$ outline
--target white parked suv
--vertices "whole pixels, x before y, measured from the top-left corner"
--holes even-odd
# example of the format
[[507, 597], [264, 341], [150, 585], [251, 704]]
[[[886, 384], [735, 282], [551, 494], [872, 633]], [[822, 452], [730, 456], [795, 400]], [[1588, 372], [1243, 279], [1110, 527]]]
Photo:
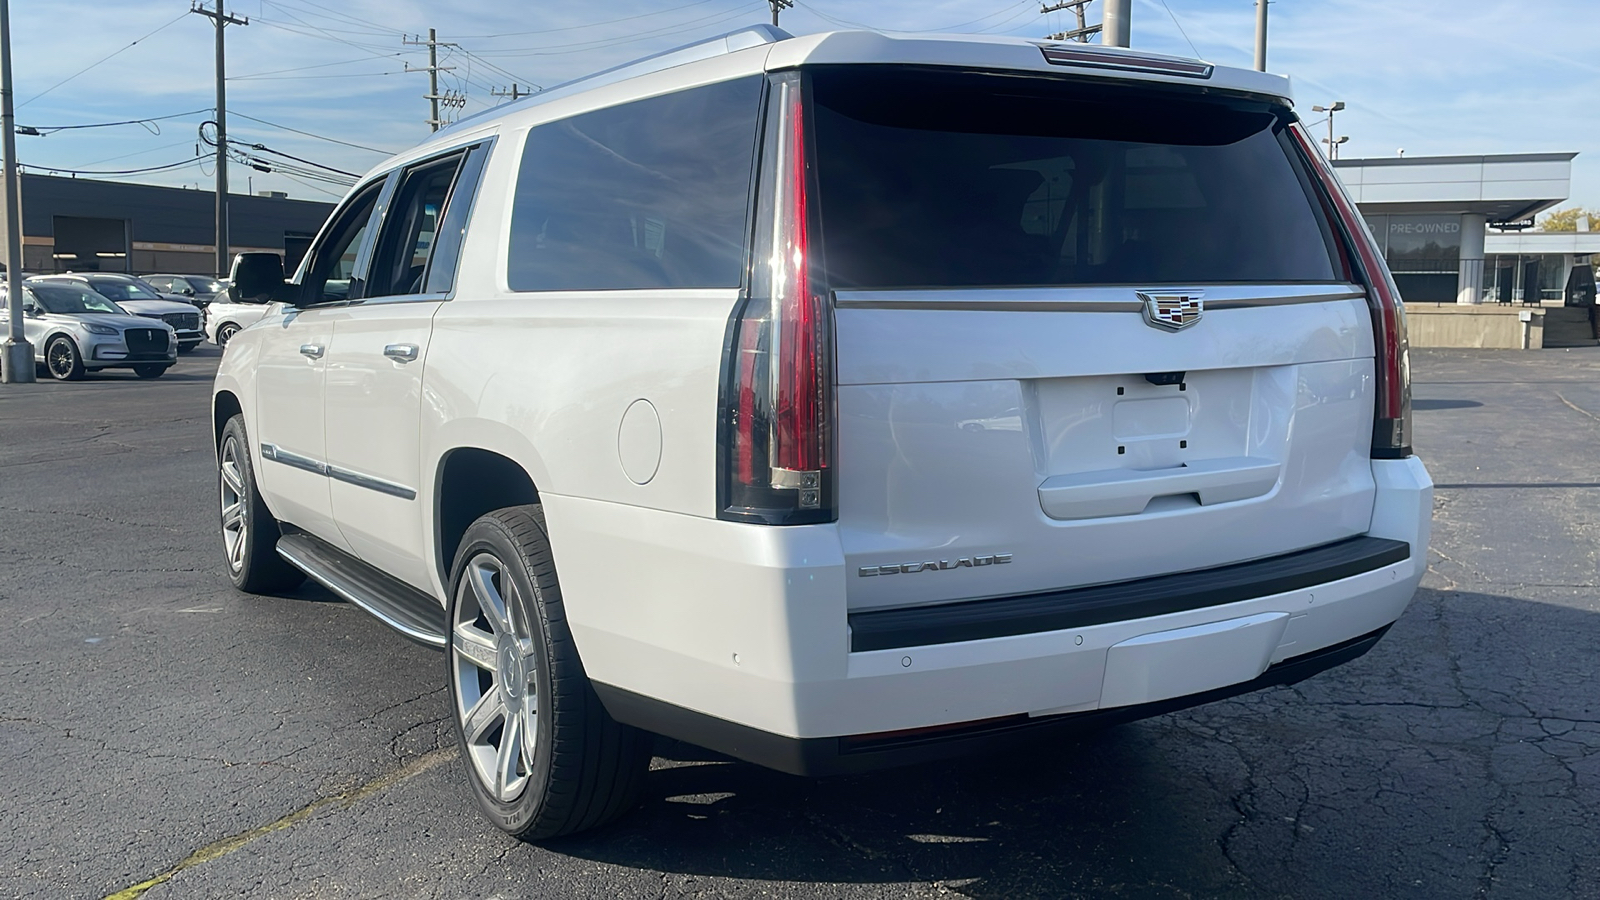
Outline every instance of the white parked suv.
[[228, 342], [214, 393], [223, 543], [234, 584], [251, 593], [284, 589], [308, 575], [412, 638], [441, 648], [464, 759], [480, 807], [505, 831], [536, 839], [588, 829], [626, 812], [642, 787], [654, 731], [794, 774], [852, 772], [1131, 719], [1306, 677], [1364, 654], [1404, 611], [1425, 568], [1432, 482], [1411, 449], [1408, 351], [1399, 296], [1362, 220], [1292, 111], [1285, 78], [1114, 48], [996, 38], [835, 33], [793, 37], [762, 26], [642, 61], [462, 121], [376, 169], [350, 192], [288, 283], [270, 255], [240, 258], [235, 290], [275, 300], [264, 319]]
[[206, 337], [220, 347], [225, 347], [237, 332], [263, 318], [270, 308], [270, 302], [264, 298], [234, 299], [231, 289], [217, 294], [207, 307], [204, 328]]

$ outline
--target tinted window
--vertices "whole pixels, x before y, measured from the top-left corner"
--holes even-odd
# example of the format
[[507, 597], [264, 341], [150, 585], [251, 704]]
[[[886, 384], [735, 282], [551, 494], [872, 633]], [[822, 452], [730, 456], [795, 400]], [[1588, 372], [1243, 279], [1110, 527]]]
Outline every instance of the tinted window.
[[335, 216], [334, 222], [310, 262], [302, 288], [306, 302], [336, 301], [363, 296], [363, 285], [355, 278], [356, 264], [373, 210], [384, 183], [381, 179], [356, 194]]
[[1333, 280], [1335, 272], [1328, 236], [1280, 133], [1288, 115], [1263, 103], [1074, 81], [889, 69], [873, 71], [845, 67], [817, 70], [812, 78], [818, 186], [830, 287], [858, 288]]
[[515, 291], [738, 286], [744, 263], [748, 198], [763, 78], [756, 77], [706, 86], [610, 108], [533, 128], [527, 137], [517, 184], [510, 238], [509, 286]]
[[426, 276], [426, 293], [447, 293], [452, 287], [468, 217], [488, 153], [488, 145], [481, 145], [471, 150], [462, 165], [437, 232], [437, 247], [433, 250]]
[[464, 154], [456, 154], [404, 171], [400, 184], [385, 216], [385, 224], [374, 253], [366, 297], [420, 294], [441, 215]]

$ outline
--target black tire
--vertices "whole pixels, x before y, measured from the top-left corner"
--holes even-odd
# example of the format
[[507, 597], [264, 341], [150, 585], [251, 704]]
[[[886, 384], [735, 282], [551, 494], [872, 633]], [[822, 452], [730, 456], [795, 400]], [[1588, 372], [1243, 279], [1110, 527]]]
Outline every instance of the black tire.
[[219, 326], [216, 332], [216, 342], [219, 347], [225, 347], [234, 335], [240, 330], [238, 325], [230, 322]]
[[[256, 485], [243, 414], [233, 416], [226, 424], [218, 445], [219, 530], [223, 539], [224, 556], [233, 586], [242, 591], [255, 594], [272, 594], [294, 589], [304, 583], [305, 575], [276, 554], [276, 543], [281, 534], [279, 524], [267, 508]], [[230, 493], [237, 504], [237, 513], [241, 516], [242, 528], [235, 536], [230, 536]]]
[[85, 371], [80, 352], [74, 342], [64, 335], [58, 335], [49, 340], [46, 346], [46, 369], [49, 375], [57, 380], [66, 381], [73, 381], [81, 379]]
[[[626, 814], [637, 804], [648, 771], [653, 737], [645, 732], [617, 723], [604, 709], [585, 673], [568, 627], [541, 506], [531, 505], [497, 510], [476, 520], [464, 534], [452, 571], [446, 621], [451, 623], [451, 646], [446, 656], [450, 708], [463, 760], [479, 807], [496, 826], [522, 840], [535, 841], [573, 834], [602, 826]], [[510, 766], [523, 779], [518, 793], [503, 797], [495, 783], [487, 783], [481, 765], [503, 768], [505, 763], [485, 759], [499, 751], [498, 761], [513, 755], [504, 749], [515, 700], [505, 673], [511, 664], [531, 686], [535, 712], [517, 727], [534, 733], [532, 759], [520, 753]], [[462, 654], [468, 631], [521, 647], [521, 662], [509, 664], [505, 653], [493, 654], [493, 669]], [[489, 584], [501, 597], [511, 629], [504, 639], [480, 603], [479, 584]], [[491, 716], [467, 716], [499, 698], [498, 746]], [[469, 718], [478, 736], [469, 741]], [[474, 695], [480, 698], [470, 710], [466, 704]], [[480, 574], [493, 569], [494, 576], [484, 579]]]
[[133, 366], [134, 373], [141, 379], [151, 379], [160, 378], [167, 370], [169, 366], [165, 364], [143, 364]]

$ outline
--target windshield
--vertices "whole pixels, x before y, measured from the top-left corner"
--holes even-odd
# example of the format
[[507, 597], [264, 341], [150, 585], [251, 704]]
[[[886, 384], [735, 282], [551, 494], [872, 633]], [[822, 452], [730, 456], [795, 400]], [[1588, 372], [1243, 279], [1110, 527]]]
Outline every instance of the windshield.
[[67, 285], [34, 285], [25, 289], [49, 313], [70, 315], [92, 313], [127, 314], [109, 299], [90, 290]]
[[96, 280], [90, 282], [91, 287], [97, 292], [113, 300], [158, 300], [162, 299], [156, 292], [141, 282], [136, 281], [104, 280]]

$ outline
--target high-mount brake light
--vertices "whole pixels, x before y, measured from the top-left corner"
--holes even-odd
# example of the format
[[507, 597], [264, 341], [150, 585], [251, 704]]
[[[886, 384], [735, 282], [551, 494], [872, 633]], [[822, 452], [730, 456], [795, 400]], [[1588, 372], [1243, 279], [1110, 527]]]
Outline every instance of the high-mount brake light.
[[1158, 56], [1122, 51], [1108, 51], [1084, 45], [1049, 44], [1039, 47], [1048, 63], [1058, 65], [1155, 73], [1205, 79], [1210, 79], [1215, 67], [1203, 62], [1174, 57]]
[[1335, 173], [1301, 123], [1294, 123], [1289, 130], [1303, 158], [1316, 174], [1346, 240], [1354, 251], [1360, 277], [1367, 289], [1372, 316], [1376, 355], [1375, 363], [1376, 393], [1372, 454], [1373, 458], [1403, 458], [1411, 455], [1411, 393], [1406, 318], [1401, 297], [1377, 244]]
[[810, 236], [813, 211], [808, 201], [809, 175], [801, 78], [794, 74], [775, 77], [771, 93], [759, 196], [751, 293], [735, 323], [723, 405], [723, 484], [720, 517], [771, 524], [797, 524], [830, 521], [834, 518], [830, 465], [832, 413], [829, 316], [824, 291], [818, 283]]

